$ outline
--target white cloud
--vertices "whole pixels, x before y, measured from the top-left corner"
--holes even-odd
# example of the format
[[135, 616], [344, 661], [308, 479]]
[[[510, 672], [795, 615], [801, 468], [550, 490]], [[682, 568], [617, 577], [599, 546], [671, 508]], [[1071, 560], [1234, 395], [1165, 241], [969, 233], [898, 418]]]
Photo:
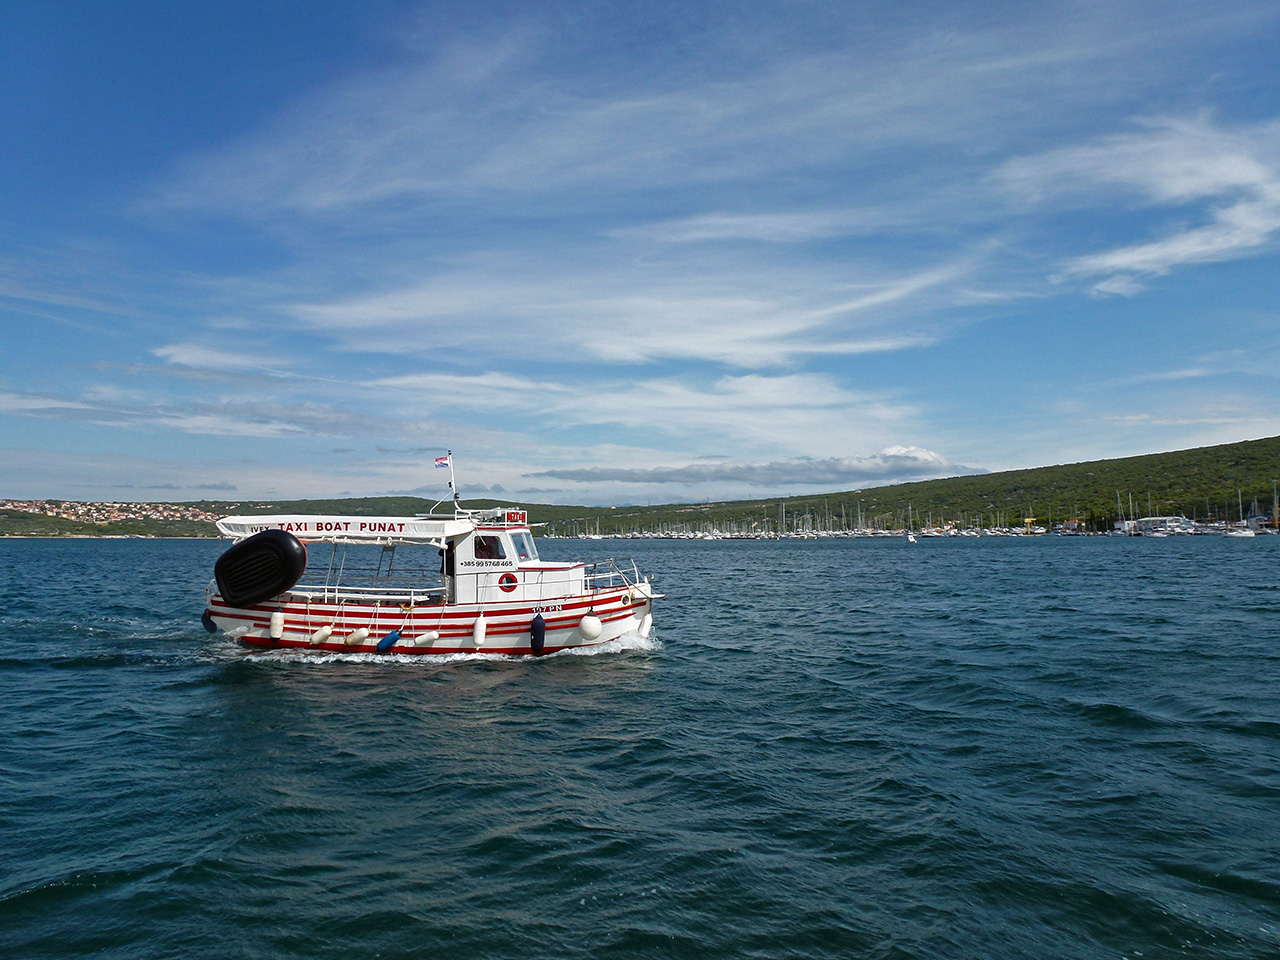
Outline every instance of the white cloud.
[[115, 426], [133, 429], [166, 429], [194, 435], [257, 438], [278, 438], [323, 436], [342, 437], [397, 436], [425, 432], [425, 425], [400, 422], [337, 407], [315, 403], [277, 403], [255, 399], [224, 401], [188, 399], [179, 403], [158, 399], [141, 392], [130, 392], [110, 387], [94, 386], [78, 399], [31, 393], [0, 392], [0, 413], [34, 418]]
[[421, 405], [462, 418], [481, 410], [484, 417], [502, 416], [505, 424], [516, 433], [525, 426], [544, 435], [577, 435], [587, 442], [576, 445], [595, 454], [600, 437], [609, 437], [626, 449], [626, 457], [650, 457], [649, 443], [674, 450], [720, 445], [765, 456], [821, 456], [834, 445], [866, 449], [916, 428], [919, 410], [888, 393], [850, 390], [828, 375], [808, 374], [722, 376], [702, 383], [695, 378], [618, 379], [607, 384], [538, 380], [492, 372], [479, 375], [411, 374], [370, 383], [371, 390], [386, 394], [400, 417], [411, 420]]
[[1218, 261], [1252, 255], [1268, 247], [1280, 231], [1280, 124], [1272, 122], [1230, 130], [1203, 117], [1146, 121], [1134, 132], [1112, 136], [1089, 146], [1065, 148], [1007, 163], [998, 176], [1007, 188], [1035, 204], [1093, 205], [1107, 193], [1116, 193], [1140, 207], [1168, 207], [1186, 211], [1192, 220], [1157, 237], [1070, 259], [1063, 269], [1063, 277], [1103, 277], [1092, 286], [1096, 292], [1130, 296], [1142, 290], [1142, 279], [1166, 274], [1177, 266]]
[[[1157, 276], [1166, 274], [1176, 266], [1233, 259], [1255, 253], [1270, 243], [1280, 228], [1280, 179], [1269, 192], [1256, 198], [1237, 202], [1211, 212], [1212, 222], [1201, 226], [1185, 229], [1155, 241], [1130, 245], [1102, 253], [1079, 257], [1067, 266], [1067, 273], [1085, 275], [1114, 275], [1116, 292], [1131, 292], [1135, 275]], [[1097, 289], [1111, 293], [1100, 283]]]
[[[807, 43], [742, 43], [718, 24], [691, 17], [685, 27], [709, 49], [694, 71], [686, 59], [651, 59], [638, 71], [596, 35], [584, 37], [569, 29], [512, 28], [504, 35], [458, 40], [392, 68], [343, 79], [234, 145], [186, 164], [155, 199], [159, 207], [231, 209], [255, 218], [290, 211], [320, 217], [357, 208], [381, 208], [388, 217], [403, 216], [404, 204], [468, 201], [514, 212], [549, 201], [596, 208], [637, 191], [696, 185], [709, 187], [823, 168], [857, 168], [905, 145], [937, 150], [987, 151], [1015, 135], [1088, 114], [1132, 96], [1127, 77], [1129, 56], [1144, 54], [1151, 75], [1171, 69], [1154, 53], [1189, 36], [1227, 35], [1243, 28], [1238, 17], [1183, 8], [1154, 24], [1138, 11], [1095, 11], [1083, 18], [1069, 7], [1022, 20], [992, 16], [978, 29], [939, 19], [932, 30], [867, 29], [863, 18], [821, 17]], [[1126, 19], [1142, 20], [1143, 30], [1116, 29]], [[776, 33], [764, 12], [759, 37]], [[1035, 103], [1051, 103], [1053, 111], [1028, 109]]]
[[613, 467], [555, 468], [528, 474], [533, 478], [549, 478], [588, 484], [615, 483], [693, 486], [729, 483], [740, 486], [777, 489], [796, 486], [831, 489], [867, 483], [889, 483], [957, 475], [976, 472], [971, 468], [952, 463], [937, 453], [920, 447], [891, 446], [869, 457], [806, 459], [758, 464], [728, 463], [694, 463], [677, 467], [617, 468]]
[[221, 458], [209, 451], [198, 457], [173, 458], [160, 455], [144, 456], [134, 452], [104, 453], [22, 448], [0, 448], [0, 486], [8, 497], [53, 498], [138, 501], [217, 499], [247, 500], [265, 498], [291, 499], [367, 494], [421, 480], [423, 468], [389, 468], [377, 462], [365, 462], [337, 456], [301, 465], [264, 458]]
[[0, 412], [26, 416], [36, 416], [56, 418], [77, 418], [94, 411], [93, 405], [74, 400], [35, 394], [0, 391]]
[[168, 363], [202, 370], [240, 372], [246, 371], [273, 372], [256, 362], [258, 352], [249, 347], [239, 350], [233, 350], [194, 343], [182, 343], [158, 346], [152, 349], [152, 354]]
[[936, 342], [942, 332], [935, 315], [943, 306], [964, 305], [971, 297], [964, 286], [977, 268], [977, 258], [967, 256], [943, 265], [871, 276], [870, 266], [861, 267], [865, 279], [854, 279], [852, 265], [777, 264], [754, 271], [714, 259], [650, 263], [640, 268], [601, 263], [593, 272], [557, 273], [551, 264], [496, 265], [485, 262], [417, 284], [326, 303], [296, 304], [288, 309], [305, 326], [339, 338], [349, 347], [377, 352], [448, 357], [455, 362], [478, 356], [524, 362], [567, 359], [629, 365], [662, 360], [707, 361], [747, 368], [786, 366], [801, 357], [819, 354], [860, 354], [908, 349]]
[[1142, 292], [1146, 287], [1134, 277], [1122, 274], [1110, 277], [1093, 285], [1092, 292], [1097, 295], [1111, 295], [1129, 297], [1135, 296]]
[[871, 210], [861, 211], [830, 212], [818, 210], [744, 213], [705, 213], [679, 219], [619, 228], [609, 232], [611, 236], [626, 238], [641, 238], [655, 242], [684, 244], [723, 241], [756, 241], [772, 243], [795, 243], [854, 233], [864, 233], [884, 228], [888, 219], [901, 223], [901, 215], [887, 217]]

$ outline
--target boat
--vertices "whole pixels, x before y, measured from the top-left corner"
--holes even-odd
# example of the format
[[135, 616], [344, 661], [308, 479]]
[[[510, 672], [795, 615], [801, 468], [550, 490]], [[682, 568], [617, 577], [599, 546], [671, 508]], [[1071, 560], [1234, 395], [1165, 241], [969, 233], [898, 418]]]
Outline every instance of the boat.
[[1242, 492], [1238, 489], [1238, 503], [1240, 515], [1239, 527], [1234, 527], [1229, 524], [1225, 536], [1232, 538], [1253, 538], [1256, 534], [1255, 530], [1250, 526], [1243, 509]]
[[630, 560], [551, 562], [540, 560], [526, 511], [515, 507], [480, 510], [462, 509], [455, 492], [452, 514], [397, 517], [318, 515], [229, 516], [216, 521], [219, 532], [234, 542], [219, 558], [207, 590], [203, 623], [210, 633], [220, 631], [251, 647], [416, 655], [474, 653], [534, 656], [605, 643], [633, 633], [647, 639], [652, 631], [654, 602], [663, 598]]

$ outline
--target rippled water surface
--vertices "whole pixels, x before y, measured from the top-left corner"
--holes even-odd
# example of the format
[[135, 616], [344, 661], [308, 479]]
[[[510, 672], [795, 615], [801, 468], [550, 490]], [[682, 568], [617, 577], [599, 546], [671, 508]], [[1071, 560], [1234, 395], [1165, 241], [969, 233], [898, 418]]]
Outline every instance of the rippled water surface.
[[547, 659], [350, 657], [250, 652], [204, 633], [198, 619], [218, 544], [198, 541], [0, 541], [0, 955], [7, 957], [1158, 957], [1280, 956], [1280, 537], [1253, 539], [757, 542], [543, 542], [546, 557], [632, 555], [670, 597], [656, 609], [654, 640]]

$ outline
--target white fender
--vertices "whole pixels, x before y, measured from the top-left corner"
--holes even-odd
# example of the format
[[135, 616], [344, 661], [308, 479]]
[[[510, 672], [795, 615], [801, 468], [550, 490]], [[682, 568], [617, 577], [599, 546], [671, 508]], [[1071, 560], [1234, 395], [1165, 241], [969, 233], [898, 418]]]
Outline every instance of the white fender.
[[349, 646], [354, 646], [363, 643], [369, 636], [370, 632], [368, 628], [361, 627], [344, 638], [344, 643]]
[[440, 638], [437, 630], [429, 630], [419, 635], [411, 641], [416, 646], [425, 646], [433, 643]]
[[474, 623], [473, 628], [473, 638], [477, 646], [484, 645], [487, 626], [483, 612], [481, 613]]
[[645, 614], [640, 623], [637, 632], [640, 637], [647, 640], [649, 637], [652, 626], [652, 618], [651, 614]]
[[578, 624], [578, 628], [580, 633], [585, 640], [592, 641], [596, 639], [601, 635], [603, 627], [601, 620], [592, 613], [588, 613], [581, 618]]
[[271, 639], [278, 640], [282, 638], [284, 627], [284, 614], [282, 610], [276, 610], [270, 615], [269, 635]]
[[317, 646], [324, 643], [329, 640], [333, 632], [333, 625], [325, 625], [318, 629], [310, 636], [309, 643], [313, 646]]

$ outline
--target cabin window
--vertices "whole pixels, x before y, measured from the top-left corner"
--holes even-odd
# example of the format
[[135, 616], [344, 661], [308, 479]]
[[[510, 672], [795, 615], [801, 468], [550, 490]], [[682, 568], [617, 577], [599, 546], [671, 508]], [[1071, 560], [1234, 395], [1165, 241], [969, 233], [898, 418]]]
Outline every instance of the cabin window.
[[478, 535], [475, 538], [474, 553], [475, 559], [493, 560], [507, 558], [500, 536]]
[[521, 561], [534, 561], [538, 560], [538, 554], [531, 535], [528, 533], [516, 533], [511, 535], [517, 558]]

